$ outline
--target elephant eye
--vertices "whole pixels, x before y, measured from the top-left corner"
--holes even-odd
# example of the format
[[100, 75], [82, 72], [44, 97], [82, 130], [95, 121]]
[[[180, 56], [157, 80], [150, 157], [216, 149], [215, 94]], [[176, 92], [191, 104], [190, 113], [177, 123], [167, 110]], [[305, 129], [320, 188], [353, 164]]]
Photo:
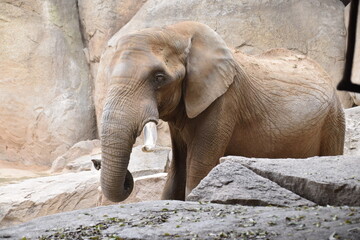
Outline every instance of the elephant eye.
[[155, 79], [157, 83], [161, 83], [165, 81], [166, 79], [165, 75], [161, 73], [157, 73], [155, 76]]

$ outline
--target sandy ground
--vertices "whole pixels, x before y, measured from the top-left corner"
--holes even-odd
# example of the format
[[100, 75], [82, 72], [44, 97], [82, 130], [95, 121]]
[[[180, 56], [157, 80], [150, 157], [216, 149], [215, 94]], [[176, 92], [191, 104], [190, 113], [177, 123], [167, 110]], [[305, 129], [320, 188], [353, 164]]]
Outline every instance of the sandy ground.
[[0, 186], [3, 185], [17, 182], [18, 181], [30, 178], [45, 176], [49, 175], [49, 168], [45, 167], [35, 166], [28, 166], [17, 163], [9, 162], [0, 160]]

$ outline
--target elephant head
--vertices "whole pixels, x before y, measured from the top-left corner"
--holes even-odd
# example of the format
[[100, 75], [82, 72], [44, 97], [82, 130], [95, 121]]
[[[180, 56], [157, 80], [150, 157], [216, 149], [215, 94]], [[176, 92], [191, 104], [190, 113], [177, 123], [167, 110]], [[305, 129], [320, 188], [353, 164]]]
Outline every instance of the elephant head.
[[114, 47], [116, 48], [111, 60], [109, 85], [102, 116], [101, 133], [102, 160], [101, 185], [104, 194], [110, 201], [122, 201], [128, 197], [132, 190], [133, 182], [131, 174], [127, 169], [132, 148], [136, 138], [141, 132], [145, 124], [149, 122], [157, 123], [159, 118], [168, 121], [174, 121], [179, 118], [195, 118], [205, 110], [215, 99], [224, 94], [233, 81], [237, 68], [231, 52], [219, 35], [206, 25], [193, 22], [183, 22], [163, 28], [152, 28], [139, 31], [119, 38]]

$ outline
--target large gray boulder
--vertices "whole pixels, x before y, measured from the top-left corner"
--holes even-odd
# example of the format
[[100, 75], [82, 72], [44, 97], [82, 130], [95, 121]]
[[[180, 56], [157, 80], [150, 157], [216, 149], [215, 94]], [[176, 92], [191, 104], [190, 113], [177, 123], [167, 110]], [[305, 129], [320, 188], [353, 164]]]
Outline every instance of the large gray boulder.
[[[260, 54], [271, 48], [285, 48], [303, 53], [318, 62], [330, 75], [335, 83], [339, 82], [342, 76], [344, 60], [346, 31], [344, 25], [344, 4], [337, 0], [305, 0], [301, 1], [293, 0], [264, 1], [226, 0], [221, 1], [203, 0], [148, 0], [131, 20], [114, 36], [110, 42], [123, 35], [143, 28], [167, 25], [182, 21], [190, 20], [205, 23], [218, 32], [229, 46], [248, 54]], [[348, 108], [353, 104], [348, 92], [339, 92], [343, 105]]]
[[214, 168], [186, 198], [187, 201], [206, 201], [215, 203], [230, 204], [238, 204], [252, 206], [267, 206], [269, 205], [282, 207], [289, 206], [314, 206], [315, 204], [286, 189], [281, 187], [277, 184], [266, 178], [261, 177], [249, 169], [245, 167], [240, 163], [236, 161], [226, 161]]
[[85, 56], [82, 50], [83, 46], [79, 24], [79, 18], [76, 5], [77, 0], [57, 1], [31, 0], [27, 1], [0, 1], [0, 97], [0, 159], [28, 164], [50, 166], [52, 161], [77, 142], [94, 138], [96, 130], [92, 97], [92, 88], [89, 79], [89, 71]]
[[60, 238], [67, 239], [270, 239], [282, 240], [295, 239], [347, 239], [356, 240], [360, 239], [360, 207], [306, 207], [302, 208], [298, 207], [279, 208], [275, 207], [254, 207], [235, 205], [228, 205], [173, 201], [155, 201], [124, 205], [115, 205], [82, 210], [39, 218], [30, 222], [9, 228], [0, 230], [0, 239], [41, 239], [56, 239]]
[[237, 161], [226, 161], [219, 165], [212, 170], [189, 195], [186, 200], [191, 201], [208, 201], [213, 203], [232, 204], [237, 204], [253, 206], [266, 206], [270, 205], [275, 206], [315, 206], [313, 202], [309, 201], [290, 191], [281, 187], [277, 184], [268, 179], [262, 177], [247, 168]]
[[304, 159], [260, 159], [229, 156], [222, 158], [222, 161], [230, 161], [239, 163], [251, 170], [255, 173], [276, 183], [282, 187], [287, 189], [315, 203], [322, 205], [331, 205], [340, 206], [344, 205], [355, 206], [360, 206], [360, 167], [360, 156], [341, 156], [315, 157]]

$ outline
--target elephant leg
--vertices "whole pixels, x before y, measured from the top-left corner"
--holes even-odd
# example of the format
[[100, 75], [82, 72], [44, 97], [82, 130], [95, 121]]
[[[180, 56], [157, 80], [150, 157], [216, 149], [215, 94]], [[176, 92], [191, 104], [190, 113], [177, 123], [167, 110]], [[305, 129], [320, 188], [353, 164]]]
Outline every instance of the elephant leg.
[[171, 163], [170, 169], [168, 175], [162, 195], [162, 200], [185, 200], [186, 173], [186, 158], [187, 152], [186, 145], [182, 139], [179, 132], [169, 123], [170, 130], [172, 143], [172, 153], [173, 157]]
[[322, 131], [322, 135], [320, 151], [320, 156], [331, 156], [342, 155], [344, 149], [345, 127], [345, 121], [343, 113], [340, 109], [341, 107], [337, 108], [334, 108], [328, 115], [325, 121]]
[[206, 117], [207, 121], [201, 124], [197, 124], [197, 133], [190, 146], [188, 146], [187, 167], [186, 190], [186, 196], [190, 193], [211, 170], [219, 163], [219, 159], [224, 156], [227, 147], [231, 138], [235, 125], [233, 118], [220, 118], [230, 113], [220, 112], [211, 114], [211, 116]]

